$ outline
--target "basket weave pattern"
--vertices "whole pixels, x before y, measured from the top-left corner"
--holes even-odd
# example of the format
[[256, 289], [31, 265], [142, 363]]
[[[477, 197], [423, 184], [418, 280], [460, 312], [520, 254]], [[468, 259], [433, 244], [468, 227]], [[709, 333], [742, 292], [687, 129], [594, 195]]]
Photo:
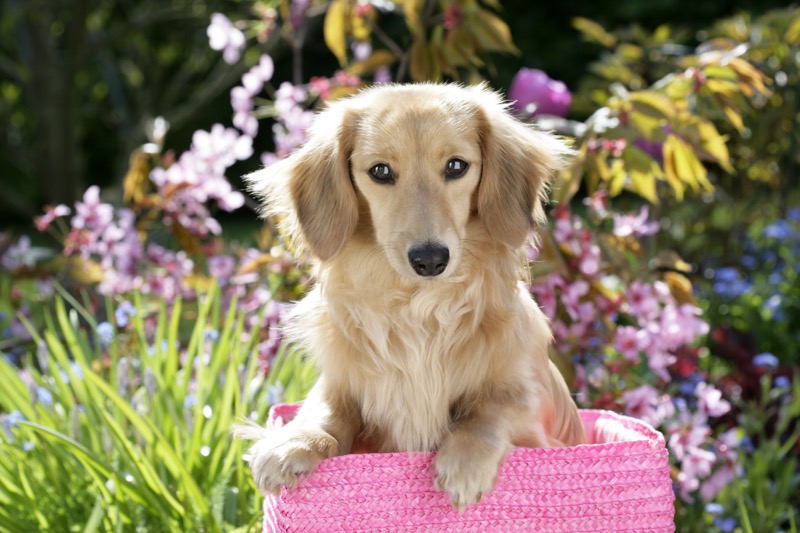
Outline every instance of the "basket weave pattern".
[[[278, 496], [267, 496], [264, 505], [264, 531], [269, 533], [308, 532], [452, 532], [524, 531], [529, 532], [674, 532], [674, 497], [664, 437], [644, 422], [605, 411], [580, 411], [589, 445], [544, 449], [517, 448], [511, 451], [500, 469], [497, 485], [477, 505], [469, 506], [461, 515], [451, 507], [449, 496], [433, 488], [433, 453], [358, 454], [331, 458], [322, 462], [314, 473], [303, 478], [295, 489], [282, 488]], [[271, 410], [269, 425], [278, 426], [294, 417], [298, 405], [277, 405]]]

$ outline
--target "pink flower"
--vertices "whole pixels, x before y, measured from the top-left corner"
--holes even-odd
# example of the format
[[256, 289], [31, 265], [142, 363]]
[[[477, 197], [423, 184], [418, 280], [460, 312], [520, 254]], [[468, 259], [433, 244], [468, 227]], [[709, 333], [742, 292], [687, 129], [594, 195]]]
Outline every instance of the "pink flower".
[[730, 411], [731, 407], [730, 403], [726, 400], [722, 398], [722, 392], [712, 385], [705, 382], [699, 382], [696, 387], [694, 393], [698, 400], [699, 407], [701, 412], [709, 416], [718, 417], [723, 415]]
[[630, 312], [640, 320], [648, 320], [657, 315], [660, 310], [659, 300], [655, 297], [652, 286], [637, 280], [630, 284], [627, 295], [627, 300], [630, 307]]
[[571, 101], [571, 94], [563, 82], [551, 79], [542, 70], [523, 68], [513, 78], [509, 94], [513, 109], [519, 113], [523, 113], [528, 116], [547, 114], [565, 117]]
[[622, 356], [631, 361], [638, 361], [640, 357], [640, 353], [647, 350], [650, 345], [650, 338], [646, 330], [640, 329], [630, 326], [620, 326], [616, 328], [615, 337], [615, 348], [619, 351]]
[[643, 206], [640, 210], [638, 214], [613, 214], [614, 226], [613, 233], [621, 237], [636, 236], [645, 236], [655, 234], [659, 229], [659, 224], [654, 221], [648, 222], [649, 210], [647, 206]]
[[648, 367], [660, 378], [666, 382], [671, 382], [671, 377], [667, 370], [667, 368], [674, 364], [677, 359], [674, 355], [651, 347], [647, 354]]
[[625, 404], [625, 413], [640, 419], [650, 424], [657, 428], [665, 419], [674, 415], [674, 407], [668, 395], [659, 393], [655, 388], [649, 385], [644, 385], [622, 393], [622, 398]]
[[211, 22], [207, 29], [207, 35], [209, 39], [209, 46], [214, 50], [219, 51], [223, 51], [223, 59], [229, 64], [235, 64], [239, 59], [246, 40], [244, 34], [238, 29], [233, 24], [226, 16], [220, 13], [214, 13], [211, 17]]
[[725, 487], [733, 482], [736, 474], [734, 468], [731, 464], [725, 464], [718, 468], [700, 487], [700, 498], [706, 502], [710, 501]]
[[580, 259], [579, 269], [587, 276], [594, 276], [600, 271], [601, 253], [599, 246], [592, 244], [584, 249], [584, 252]]
[[49, 205], [45, 209], [45, 214], [39, 217], [35, 218], [35, 226], [39, 232], [44, 232], [57, 217], [68, 216], [71, 212], [70, 208], [65, 205], [61, 204], [54, 207]]
[[74, 228], [83, 229], [100, 232], [110, 223], [113, 217], [113, 207], [109, 204], [101, 203], [99, 197], [99, 187], [95, 186], [91, 186], [84, 193], [83, 201], [75, 204], [76, 215], [72, 218], [71, 224]]
[[688, 449], [681, 462], [681, 470], [677, 477], [679, 492], [682, 498], [687, 501], [692, 501], [690, 494], [700, 488], [700, 484], [701, 480], [706, 478], [710, 475], [712, 468], [716, 461], [716, 456], [710, 451], [697, 447], [693, 447]]

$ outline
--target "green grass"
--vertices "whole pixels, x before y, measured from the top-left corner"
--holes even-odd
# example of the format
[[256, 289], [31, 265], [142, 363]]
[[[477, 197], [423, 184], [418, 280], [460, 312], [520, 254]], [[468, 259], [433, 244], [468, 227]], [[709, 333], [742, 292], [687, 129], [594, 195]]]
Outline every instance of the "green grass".
[[[135, 297], [137, 313], [125, 329], [116, 331], [112, 343], [104, 350], [95, 339], [96, 321], [79, 303], [63, 292], [46, 315], [43, 334], [30, 329], [39, 352], [28, 356], [23, 373], [4, 358], [0, 358], [0, 412], [25, 417], [12, 426], [7, 416], [5, 431], [0, 427], [0, 531], [16, 532], [29, 531], [260, 531], [261, 501], [243, 457], [247, 444], [231, 437], [233, 423], [248, 416], [263, 422], [269, 406], [265, 397], [271, 386], [281, 381], [287, 402], [302, 398], [313, 380], [313, 373], [295, 352], [280, 352], [268, 377], [258, 367], [257, 343], [261, 337], [260, 325], [248, 331], [234, 301], [223, 315], [217, 289], [213, 289], [196, 305], [184, 305], [180, 300], [171, 308]], [[108, 302], [109, 322], [113, 322], [113, 304]], [[206, 334], [211, 329], [219, 333], [215, 341]]]

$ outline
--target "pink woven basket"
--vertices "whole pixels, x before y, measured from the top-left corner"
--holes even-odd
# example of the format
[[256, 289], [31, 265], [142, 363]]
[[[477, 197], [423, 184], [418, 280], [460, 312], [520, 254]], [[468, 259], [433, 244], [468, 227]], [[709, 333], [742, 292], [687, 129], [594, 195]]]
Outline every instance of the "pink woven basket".
[[[496, 486], [476, 505], [468, 507], [461, 515], [453, 509], [447, 496], [433, 487], [433, 453], [358, 454], [336, 457], [323, 461], [314, 473], [301, 479], [296, 489], [282, 488], [278, 496], [267, 496], [264, 503], [264, 532], [405, 532], [420, 531], [443, 532], [498, 532], [513, 531], [536, 532], [674, 532], [674, 497], [664, 437], [646, 423], [610, 412], [586, 410], [580, 412], [589, 444], [572, 447], [541, 449], [519, 448], [512, 450], [500, 470]], [[269, 426], [280, 426], [294, 416], [298, 405], [276, 405], [270, 412]]]

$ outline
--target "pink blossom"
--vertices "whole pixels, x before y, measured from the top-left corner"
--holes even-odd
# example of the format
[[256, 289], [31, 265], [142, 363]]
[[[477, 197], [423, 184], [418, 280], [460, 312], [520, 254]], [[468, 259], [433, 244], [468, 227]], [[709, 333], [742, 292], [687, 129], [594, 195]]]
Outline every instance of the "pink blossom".
[[620, 237], [639, 236], [645, 236], [655, 234], [659, 229], [659, 224], [654, 221], [648, 222], [649, 210], [648, 206], [642, 206], [638, 214], [613, 214], [614, 226], [613, 233]]
[[632, 361], [638, 361], [640, 357], [640, 353], [647, 350], [651, 343], [650, 338], [646, 330], [636, 328], [632, 326], [620, 326], [616, 328], [615, 337], [615, 347], [620, 353], [625, 358]]
[[579, 310], [580, 299], [587, 294], [589, 290], [589, 285], [586, 281], [579, 279], [566, 286], [562, 292], [562, 303], [572, 319], [577, 320], [580, 315]]
[[45, 214], [39, 217], [35, 218], [35, 226], [39, 232], [45, 231], [56, 218], [72, 214], [70, 208], [62, 204], [55, 206], [47, 206], [45, 209]]
[[604, 191], [598, 191], [583, 200], [583, 203], [598, 217], [602, 219], [607, 218], [609, 214], [608, 209], [608, 194]]
[[237, 62], [245, 45], [246, 38], [242, 32], [234, 26], [232, 22], [224, 15], [220, 13], [214, 13], [211, 17], [211, 22], [207, 29], [207, 35], [209, 39], [209, 46], [214, 50], [219, 51], [223, 51], [223, 58], [227, 63], [232, 64]]
[[690, 494], [700, 488], [700, 482], [709, 476], [712, 468], [716, 461], [716, 457], [711, 451], [696, 447], [690, 447], [681, 462], [681, 470], [677, 477], [680, 495], [685, 500], [692, 501]]
[[627, 302], [630, 308], [632, 314], [641, 320], [648, 320], [654, 317], [660, 310], [659, 300], [655, 297], [652, 286], [638, 280], [631, 282], [627, 292]]
[[722, 392], [712, 385], [705, 382], [699, 382], [696, 387], [694, 393], [698, 400], [699, 407], [701, 412], [709, 416], [718, 417], [723, 415], [730, 411], [731, 407], [730, 403], [726, 400], [722, 398]]
[[734, 468], [731, 464], [725, 464], [720, 467], [700, 485], [700, 498], [706, 502], [710, 501], [724, 488], [734, 481], [736, 475]]
[[100, 191], [98, 186], [91, 186], [84, 193], [83, 201], [75, 203], [75, 209], [76, 213], [71, 222], [72, 227], [85, 230], [101, 232], [113, 217], [113, 207], [109, 204], [100, 202], [99, 195]]
[[601, 253], [599, 246], [593, 244], [584, 249], [584, 253], [581, 257], [579, 267], [584, 274], [588, 276], [594, 276], [600, 271]]
[[651, 348], [647, 354], [648, 367], [660, 378], [665, 382], [671, 382], [671, 377], [667, 369], [676, 362], [676, 357], [669, 353], [656, 349]]
[[625, 413], [640, 419], [656, 427], [660, 426], [663, 421], [674, 414], [674, 407], [668, 395], [659, 393], [655, 388], [649, 385], [643, 385], [636, 388], [626, 391], [622, 394], [622, 398], [625, 404]]

